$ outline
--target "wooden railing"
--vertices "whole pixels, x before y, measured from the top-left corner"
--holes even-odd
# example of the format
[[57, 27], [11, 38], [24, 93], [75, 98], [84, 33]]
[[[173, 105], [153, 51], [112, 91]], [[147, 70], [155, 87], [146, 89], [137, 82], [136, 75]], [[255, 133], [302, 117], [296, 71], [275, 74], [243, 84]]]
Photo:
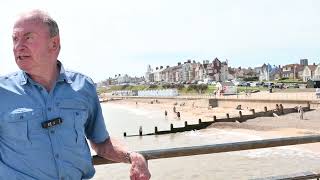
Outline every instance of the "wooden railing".
[[[237, 151], [267, 148], [285, 146], [303, 144], [320, 142], [320, 135], [312, 135], [310, 136], [306, 136], [292, 137], [272, 139], [258, 140], [251, 141], [237, 142], [220, 144], [204, 145], [200, 146], [182, 147], [165, 149], [161, 149], [144, 151], [139, 151], [147, 160], [167, 158], [187, 156], [206, 154], [226, 152]], [[93, 156], [93, 161], [94, 165], [108, 164], [117, 163], [97, 156]]]

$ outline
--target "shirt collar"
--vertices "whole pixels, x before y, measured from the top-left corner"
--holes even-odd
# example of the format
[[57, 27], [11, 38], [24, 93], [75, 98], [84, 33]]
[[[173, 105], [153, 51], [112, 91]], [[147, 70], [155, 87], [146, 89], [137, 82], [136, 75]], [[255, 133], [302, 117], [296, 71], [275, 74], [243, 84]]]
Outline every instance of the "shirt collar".
[[66, 75], [66, 71], [65, 71], [64, 67], [60, 61], [58, 59], [57, 64], [60, 70], [60, 72], [59, 76], [57, 80], [58, 82], [63, 81], [64, 81], [70, 84], [72, 83], [71, 79]]
[[[65, 81], [66, 82], [70, 84], [72, 83], [71, 79], [66, 75], [66, 72], [61, 62], [58, 59], [57, 64], [58, 68], [59, 66], [60, 71], [59, 76], [57, 80], [57, 82]], [[24, 71], [20, 71], [19, 75], [20, 79], [20, 83], [21, 85], [25, 85], [28, 81], [31, 82], [33, 82], [29, 75], [25, 72]]]

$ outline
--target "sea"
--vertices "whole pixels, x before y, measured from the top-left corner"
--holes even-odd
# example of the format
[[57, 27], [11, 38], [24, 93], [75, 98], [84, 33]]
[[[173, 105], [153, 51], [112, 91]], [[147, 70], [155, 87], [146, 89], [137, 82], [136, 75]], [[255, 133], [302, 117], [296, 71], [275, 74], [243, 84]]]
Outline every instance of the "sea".
[[[220, 153], [212, 154], [150, 160], [148, 162], [149, 169], [152, 175], [152, 180], [195, 180], [251, 179], [285, 175], [311, 171], [319, 171], [320, 153], [316, 153], [298, 146], [288, 146], [273, 148]], [[183, 127], [185, 120], [190, 124], [199, 122], [198, 120], [186, 119], [170, 119], [166, 118], [162, 111], [154, 110], [146, 110], [138, 105], [135, 107], [129, 107], [124, 105], [112, 103], [102, 103], [102, 108], [107, 128], [111, 136], [117, 139], [131, 150], [135, 151], [165, 149], [169, 148], [216, 144], [264, 139], [265, 138], [252, 133], [246, 133], [235, 130], [211, 128], [195, 131], [191, 131], [164, 135], [138, 136], [129, 136], [138, 134], [140, 126], [144, 134], [154, 132], [154, 127], [157, 126], [158, 130], [169, 130], [172, 123], [176, 127]], [[93, 180], [124, 180], [129, 179], [130, 164], [115, 164], [99, 165], [95, 166], [96, 172]], [[123, 137], [125, 132], [128, 137]]]

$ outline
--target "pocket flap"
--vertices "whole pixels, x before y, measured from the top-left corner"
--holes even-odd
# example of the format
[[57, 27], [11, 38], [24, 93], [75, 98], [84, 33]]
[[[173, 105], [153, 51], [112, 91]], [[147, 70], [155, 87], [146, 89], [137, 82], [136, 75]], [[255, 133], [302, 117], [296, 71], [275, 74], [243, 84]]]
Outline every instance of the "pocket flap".
[[7, 122], [20, 122], [28, 120], [26, 119], [31, 119], [40, 115], [40, 110], [33, 109], [27, 108], [18, 108], [4, 114], [4, 120]]
[[75, 109], [87, 109], [86, 105], [82, 102], [77, 100], [71, 99], [63, 99], [61, 100], [57, 103], [58, 108], [59, 107], [60, 108]]

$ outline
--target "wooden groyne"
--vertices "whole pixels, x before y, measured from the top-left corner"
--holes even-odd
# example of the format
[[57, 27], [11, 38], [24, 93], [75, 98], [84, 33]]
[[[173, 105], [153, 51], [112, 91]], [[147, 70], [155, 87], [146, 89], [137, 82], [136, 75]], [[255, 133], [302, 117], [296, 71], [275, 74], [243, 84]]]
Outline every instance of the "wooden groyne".
[[[215, 116], [213, 116], [213, 121], [208, 121], [202, 122], [200, 118], [198, 121], [198, 124], [188, 124], [186, 120], [183, 127], [174, 127], [173, 124], [170, 124], [170, 128], [169, 130], [165, 130], [159, 131], [157, 125], [154, 129], [154, 132], [150, 133], [143, 133], [142, 129], [144, 128], [140, 127], [139, 130], [139, 134], [129, 135], [125, 132], [123, 133], [124, 137], [144, 136], [153, 135], [157, 135], [168, 134], [173, 133], [190, 131], [194, 130], [198, 130], [206, 128], [211, 125], [218, 122], [236, 122], [241, 123], [246, 121], [252, 119], [259, 117], [266, 117], [279, 116], [291, 113], [294, 113], [298, 111], [297, 108], [284, 108], [282, 104], [276, 104], [275, 109], [269, 110], [265, 107], [264, 106], [264, 111], [260, 112], [255, 112], [255, 109], [251, 109], [252, 114], [248, 115], [242, 115], [242, 111], [240, 109], [239, 112], [239, 116], [235, 117], [229, 117], [231, 116], [227, 113], [225, 118], [219, 118], [219, 119]], [[306, 107], [303, 107], [304, 112], [312, 110], [310, 108], [310, 104], [308, 103]]]

